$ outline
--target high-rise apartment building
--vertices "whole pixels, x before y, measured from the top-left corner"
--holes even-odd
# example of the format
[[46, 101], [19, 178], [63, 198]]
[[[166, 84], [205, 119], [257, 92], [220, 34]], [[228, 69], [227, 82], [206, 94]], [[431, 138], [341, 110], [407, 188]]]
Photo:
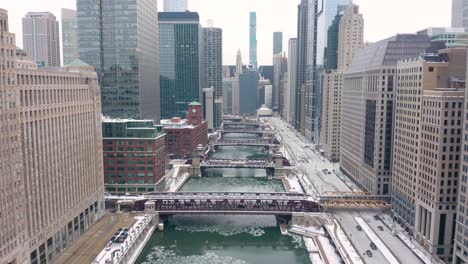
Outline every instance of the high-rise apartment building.
[[416, 240], [427, 250], [432, 254], [436, 255], [448, 263], [452, 260], [452, 253], [459, 175], [460, 153], [462, 134], [463, 105], [466, 73], [466, 48], [440, 50], [438, 59], [433, 56], [400, 61], [397, 67], [397, 77], [395, 97], [395, 118], [392, 186], [395, 197], [392, 207], [393, 211], [412, 232]]
[[[213, 88], [213, 100], [222, 100], [223, 96], [222, 71], [223, 67], [222, 56], [222, 29], [210, 27], [211, 28], [203, 28], [202, 32], [203, 32], [203, 88]], [[214, 108], [212, 113], [214, 122], [213, 124], [214, 128], [219, 128], [221, 125], [221, 123], [217, 122], [215, 116], [218, 114], [216, 108]]]
[[280, 96], [281, 82], [286, 76], [287, 72], [288, 60], [285, 54], [279, 53], [273, 56], [274, 77], [273, 82], [273, 109], [275, 109], [282, 113], [283, 110], [283, 106], [285, 106], [279, 102], [281, 101]]
[[465, 0], [452, 0], [452, 13], [451, 26], [454, 28], [464, 28], [468, 27], [468, 2]]
[[68, 65], [74, 60], [79, 58], [78, 52], [78, 48], [77, 29], [78, 31], [77, 22], [77, 14], [75, 10], [67, 9], [62, 8], [61, 11], [62, 33], [63, 57], [63, 65]]
[[96, 68], [100, 78], [102, 101], [102, 113], [106, 116], [118, 118], [148, 119], [156, 121], [160, 120], [160, 109], [159, 100], [160, 96], [159, 81], [159, 56], [157, 8], [156, 2], [151, 0], [126, 0], [120, 1], [112, 0], [108, 1], [98, 0], [77, 0], [78, 42], [80, 59]]
[[344, 74], [343, 80], [342, 99], [341, 131], [340, 154], [341, 170], [363, 189], [378, 194], [389, 194], [391, 189], [392, 163], [392, 137], [394, 104], [393, 100], [397, 73], [396, 65], [399, 60], [417, 57], [430, 46], [430, 40], [428, 36], [421, 35], [403, 34], [386, 39], [367, 46], [355, 53], [354, 58]]
[[274, 32], [273, 35], [273, 55], [278, 54], [284, 53], [283, 52], [283, 32]]
[[249, 29], [249, 64], [253, 65], [256, 69], [258, 67], [257, 56], [257, 25], [256, 12], [250, 12]]
[[203, 50], [202, 39], [202, 31], [200, 26], [198, 13], [192, 12], [161, 12], [159, 16], [160, 56], [161, 80], [161, 114], [162, 118], [167, 119], [174, 117], [184, 117], [187, 113], [187, 105], [194, 101], [202, 101], [202, 54]]
[[328, 46], [331, 52], [326, 66], [329, 68], [324, 75], [323, 82], [323, 103], [321, 125], [321, 142], [324, 153], [327, 158], [333, 161], [339, 161], [340, 151], [341, 126], [340, 128], [342, 111], [341, 105], [342, 101], [341, 97], [343, 86], [343, 73], [347, 68], [356, 52], [363, 47], [364, 34], [363, 33], [364, 21], [357, 5], [350, 4], [343, 13], [340, 8], [329, 30]]
[[293, 125], [295, 121], [295, 113], [296, 91], [297, 65], [297, 38], [291, 38], [288, 42], [288, 70], [287, 75], [288, 81], [289, 105], [289, 115], [286, 119], [289, 124]]
[[60, 41], [59, 24], [54, 15], [49, 12], [28, 12], [22, 20], [23, 32], [23, 43], [24, 49], [30, 57], [32, 57], [39, 67], [60, 67]]
[[188, 5], [187, 1], [189, 0], [164, 0], [163, 8], [164, 12], [184, 12], [188, 10]]
[[15, 35], [8, 32], [8, 15], [6, 10], [0, 9], [0, 49], [5, 51], [0, 54], [0, 60], [4, 62], [4, 67], [0, 68], [0, 101], [4, 107], [0, 108], [2, 135], [0, 139], [0, 183], [2, 206], [0, 245], [0, 263], [51, 263], [96, 221], [102, 216], [104, 209], [104, 193], [103, 178], [100, 97], [98, 79], [93, 67], [79, 63], [71, 64], [65, 68], [53, 70], [38, 69], [34, 62], [27, 62], [26, 58], [16, 61]]

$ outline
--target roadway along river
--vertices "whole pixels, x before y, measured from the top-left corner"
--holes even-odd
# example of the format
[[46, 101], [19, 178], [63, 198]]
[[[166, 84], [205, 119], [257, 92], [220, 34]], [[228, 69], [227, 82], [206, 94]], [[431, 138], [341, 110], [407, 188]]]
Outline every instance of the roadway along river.
[[[164, 232], [155, 232], [137, 262], [139, 264], [198, 264], [238, 264], [242, 263], [259, 264], [310, 263], [308, 253], [300, 236], [282, 236], [274, 216], [205, 216], [174, 216], [167, 219]], [[283, 192], [284, 189], [280, 181], [266, 179], [266, 174], [265, 170], [237, 169], [208, 169], [201, 179], [190, 179], [183, 187], [181, 191], [196, 191], [273, 192]], [[243, 158], [255, 156], [265, 156], [260, 149], [241, 147], [220, 148], [213, 157], [218, 158]]]

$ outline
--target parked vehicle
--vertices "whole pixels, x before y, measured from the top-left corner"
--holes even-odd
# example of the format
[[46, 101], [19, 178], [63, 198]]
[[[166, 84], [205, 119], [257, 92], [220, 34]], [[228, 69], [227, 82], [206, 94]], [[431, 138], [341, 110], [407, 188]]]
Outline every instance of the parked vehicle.
[[374, 220], [379, 220], [379, 216], [378, 215], [374, 215], [373, 219], [374, 217]]
[[384, 228], [381, 226], [376, 227], [381, 231], [384, 231]]
[[372, 253], [370, 250], [367, 250], [366, 253], [368, 257], [372, 257], [373, 254]]
[[358, 231], [362, 231], [362, 227], [358, 225], [357, 224], [356, 228]]
[[377, 250], [377, 246], [372, 242], [370, 244], [371, 249], [376, 250]]

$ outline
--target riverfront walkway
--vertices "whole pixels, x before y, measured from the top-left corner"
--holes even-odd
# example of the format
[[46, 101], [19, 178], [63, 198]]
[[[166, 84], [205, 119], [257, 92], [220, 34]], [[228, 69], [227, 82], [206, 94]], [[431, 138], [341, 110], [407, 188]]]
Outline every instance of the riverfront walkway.
[[111, 239], [114, 233], [120, 228], [126, 228], [133, 225], [135, 221], [131, 214], [106, 214], [93, 226], [77, 240], [64, 252], [56, 259], [54, 263], [59, 264], [72, 264], [91, 263]]

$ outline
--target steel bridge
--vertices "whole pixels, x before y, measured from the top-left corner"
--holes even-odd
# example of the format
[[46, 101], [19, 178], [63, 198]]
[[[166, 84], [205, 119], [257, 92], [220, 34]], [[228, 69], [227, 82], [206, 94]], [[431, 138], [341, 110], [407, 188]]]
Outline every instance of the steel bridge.
[[201, 162], [201, 168], [253, 168], [266, 169], [275, 168], [275, 166], [274, 162], [269, 159], [261, 160], [239, 160], [217, 159], [210, 159]]
[[267, 139], [253, 140], [230, 140], [222, 139], [220, 140], [213, 145], [218, 146], [262, 146], [271, 147], [279, 145], [280, 144], [276, 144], [274, 140]]
[[292, 213], [305, 212], [320, 212], [320, 205], [312, 198], [306, 195], [286, 193], [261, 193], [219, 192], [182, 192], [180, 193], [150, 193], [144, 194], [145, 200], [151, 201], [155, 201], [155, 210], [160, 214], [172, 215], [173, 214], [216, 214], [257, 215], [291, 215]]
[[385, 208], [389, 207], [391, 200], [391, 195], [376, 195], [375, 193], [357, 192], [325, 192], [319, 197], [319, 201], [321, 205], [325, 208]]

